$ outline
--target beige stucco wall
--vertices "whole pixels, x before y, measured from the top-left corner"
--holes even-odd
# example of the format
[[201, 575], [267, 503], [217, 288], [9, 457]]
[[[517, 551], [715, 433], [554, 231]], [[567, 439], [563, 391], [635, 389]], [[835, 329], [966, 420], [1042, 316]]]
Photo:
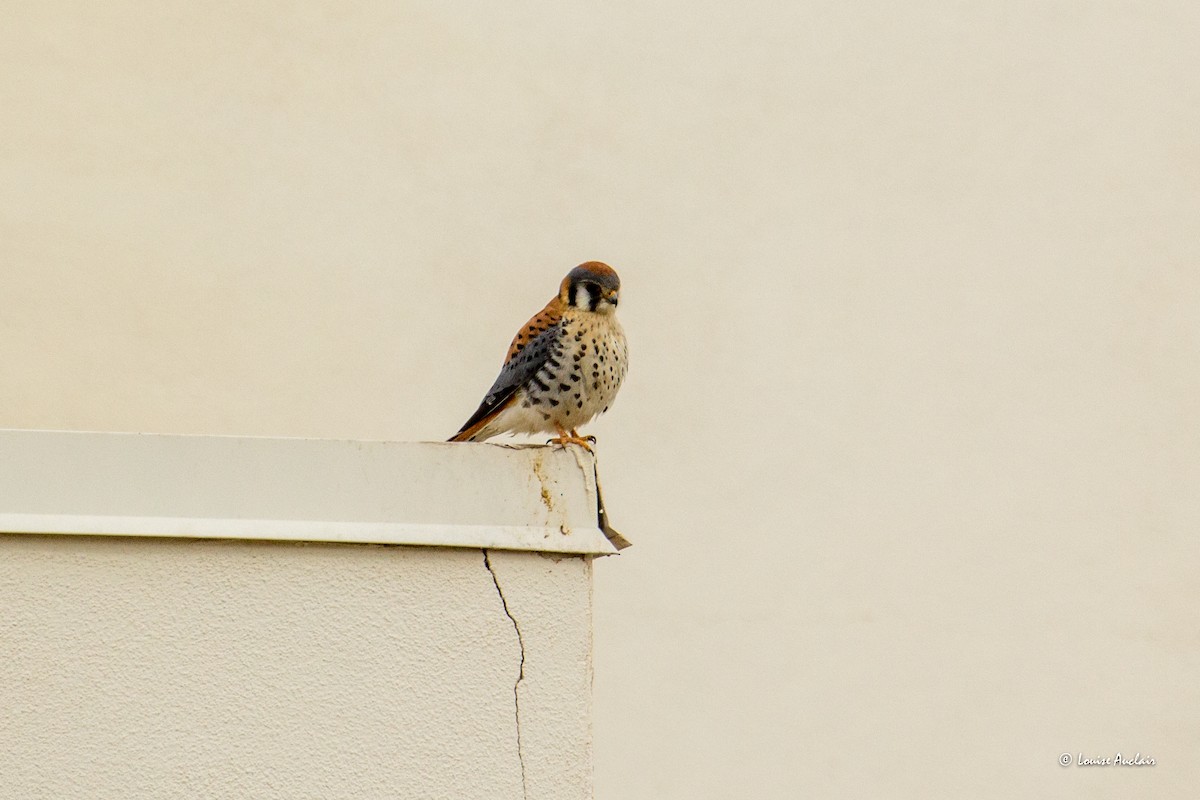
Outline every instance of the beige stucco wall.
[[17, 798], [346, 797], [401, 798], [591, 798], [590, 562], [587, 558], [495, 551], [466, 549], [64, 536], [0, 535], [0, 649], [0, 796]]
[[[612, 521], [638, 546], [596, 567], [596, 793], [603, 798], [858, 796], [1184, 796], [1200, 783], [1197, 608], [1200, 297], [1199, 10], [1193, 3], [1003, 3], [455, 5], [381, 3], [259, 5], [114, 2], [89, 6], [43, 2], [9, 10], [0, 31], [0, 278], [0, 420], [8, 426], [437, 440], [456, 429], [490, 383], [507, 339], [574, 262], [600, 257], [620, 268], [633, 371], [612, 416], [593, 427]], [[1107, 754], [1149, 752], [1159, 763], [1140, 769], [1058, 767], [1060, 753]]]

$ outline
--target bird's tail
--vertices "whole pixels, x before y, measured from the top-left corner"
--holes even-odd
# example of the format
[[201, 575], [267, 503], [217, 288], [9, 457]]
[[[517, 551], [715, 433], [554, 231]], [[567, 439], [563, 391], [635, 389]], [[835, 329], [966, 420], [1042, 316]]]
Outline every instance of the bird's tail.
[[476, 437], [480, 435], [483, 429], [490, 420], [490, 416], [473, 423], [475, 424], [468, 425], [446, 441], [451, 442], [466, 442], [477, 441]]
[[493, 425], [497, 416], [511, 404], [513, 398], [511, 394], [504, 402], [488, 402], [494, 399], [489, 396], [480, 407], [455, 435], [448, 440], [449, 442], [482, 441], [500, 432]]

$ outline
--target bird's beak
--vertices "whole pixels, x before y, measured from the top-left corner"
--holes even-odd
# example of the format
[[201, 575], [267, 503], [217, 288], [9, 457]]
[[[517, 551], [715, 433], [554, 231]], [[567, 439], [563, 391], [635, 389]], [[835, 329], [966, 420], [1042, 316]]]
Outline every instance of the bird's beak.
[[616, 291], [614, 291], [609, 293], [606, 297], [607, 302], [614, 306], [614, 307], [618, 305], [619, 299], [619, 293]]

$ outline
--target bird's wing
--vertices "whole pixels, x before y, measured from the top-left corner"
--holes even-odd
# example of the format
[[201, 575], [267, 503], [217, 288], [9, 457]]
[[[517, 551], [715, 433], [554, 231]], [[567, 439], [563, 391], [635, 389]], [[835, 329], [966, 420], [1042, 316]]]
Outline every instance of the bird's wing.
[[540, 311], [536, 314], [520, 329], [512, 341], [505, 357], [506, 367], [510, 361], [535, 339], [561, 322], [563, 315], [562, 301], [556, 296]]
[[559, 339], [562, 316], [561, 304], [556, 297], [545, 308], [526, 323], [513, 339], [501, 371], [479, 407], [450, 441], [466, 441], [476, 434], [484, 425], [513, 401], [517, 390], [533, 377], [552, 355]]

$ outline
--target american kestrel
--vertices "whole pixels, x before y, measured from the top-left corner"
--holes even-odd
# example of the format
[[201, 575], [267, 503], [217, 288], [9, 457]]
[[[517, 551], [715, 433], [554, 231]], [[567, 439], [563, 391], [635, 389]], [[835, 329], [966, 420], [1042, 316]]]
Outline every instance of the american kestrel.
[[586, 447], [591, 440], [580, 436], [577, 428], [609, 409], [627, 372], [627, 347], [625, 335], [614, 314], [619, 300], [620, 277], [605, 263], [590, 261], [573, 268], [560, 283], [558, 294], [519, 331], [511, 343], [499, 375], [477, 410], [450, 441], [481, 441], [502, 433], [557, 432], [557, 444], [576, 443]]

